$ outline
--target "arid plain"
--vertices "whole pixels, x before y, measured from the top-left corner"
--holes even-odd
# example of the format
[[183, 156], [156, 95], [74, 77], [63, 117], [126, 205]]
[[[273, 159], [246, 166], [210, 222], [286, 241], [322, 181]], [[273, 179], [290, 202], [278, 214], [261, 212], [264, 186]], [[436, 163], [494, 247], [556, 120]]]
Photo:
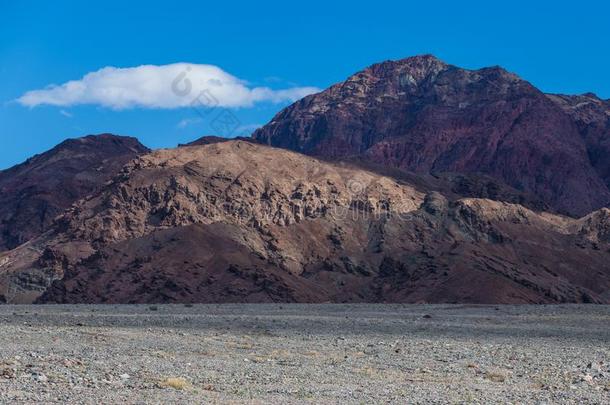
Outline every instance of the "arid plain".
[[223, 305], [39, 306], [0, 306], [0, 403], [355, 403], [607, 403], [610, 393], [610, 312], [607, 306], [580, 305], [556, 306], [387, 305], [333, 305], [269, 304], [257, 305], [227, 304]]

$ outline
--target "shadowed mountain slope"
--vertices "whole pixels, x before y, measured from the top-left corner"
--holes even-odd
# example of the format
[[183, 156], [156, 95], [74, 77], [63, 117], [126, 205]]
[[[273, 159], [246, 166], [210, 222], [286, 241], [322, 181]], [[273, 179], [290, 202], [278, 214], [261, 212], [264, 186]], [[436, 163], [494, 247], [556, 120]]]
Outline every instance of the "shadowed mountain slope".
[[149, 150], [133, 138], [104, 134], [97, 136], [87, 136], [82, 138], [66, 140], [49, 151], [31, 158], [21, 164], [0, 172], [0, 251], [14, 248], [40, 234], [48, 228], [54, 218], [79, 199], [96, 191], [115, 175], [126, 162]]

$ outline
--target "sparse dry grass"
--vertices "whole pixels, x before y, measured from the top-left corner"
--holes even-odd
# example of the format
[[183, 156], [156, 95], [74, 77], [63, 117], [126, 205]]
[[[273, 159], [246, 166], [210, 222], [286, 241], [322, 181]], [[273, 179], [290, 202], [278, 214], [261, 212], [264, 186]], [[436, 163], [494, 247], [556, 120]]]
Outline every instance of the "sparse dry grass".
[[493, 382], [498, 382], [496, 383], [505, 382], [508, 377], [508, 373], [502, 370], [491, 370], [486, 372], [485, 377], [487, 379]]
[[181, 377], [172, 377], [164, 379], [162, 382], [161, 380], [160, 386], [164, 388], [172, 388], [178, 390], [182, 390], [186, 389], [190, 387], [190, 383], [185, 379]]

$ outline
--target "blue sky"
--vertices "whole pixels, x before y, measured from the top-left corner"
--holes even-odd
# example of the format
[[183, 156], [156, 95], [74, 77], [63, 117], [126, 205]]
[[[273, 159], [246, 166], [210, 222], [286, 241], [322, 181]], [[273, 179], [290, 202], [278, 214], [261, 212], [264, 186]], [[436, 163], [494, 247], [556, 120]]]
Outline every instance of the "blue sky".
[[[500, 65], [516, 73], [546, 92], [579, 93], [591, 91], [610, 99], [610, 39], [610, 6], [601, 1], [513, 1], [498, 5], [483, 1], [377, 2], [210, 2], [104, 1], [100, 2], [0, 0], [0, 169], [11, 166], [70, 137], [106, 132], [135, 136], [150, 148], [167, 147], [225, 130], [233, 134], [247, 134], [258, 125], [266, 123], [276, 112], [309, 89], [326, 87], [375, 62], [431, 52], [446, 62], [468, 68]], [[186, 101], [199, 95], [199, 88], [182, 98], [168, 95], [166, 80], [187, 69], [194, 81], [202, 77], [210, 83], [221, 81], [233, 92], [214, 97], [214, 109], [204, 109], [205, 103], [196, 104], [195, 110]], [[133, 98], [118, 100], [102, 88], [109, 83], [137, 83], [141, 77], [151, 77], [160, 88], [146, 101], [148, 83], [135, 91]], [[92, 71], [85, 83], [95, 90], [75, 96], [80, 84], [53, 92], [27, 93], [81, 79]], [[99, 72], [104, 66], [117, 68]]]

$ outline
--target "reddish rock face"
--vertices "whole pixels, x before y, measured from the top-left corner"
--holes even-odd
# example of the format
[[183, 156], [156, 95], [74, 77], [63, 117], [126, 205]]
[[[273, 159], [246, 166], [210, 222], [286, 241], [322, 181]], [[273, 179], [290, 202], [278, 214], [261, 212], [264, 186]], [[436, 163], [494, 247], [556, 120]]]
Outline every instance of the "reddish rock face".
[[610, 189], [610, 100], [602, 100], [592, 93], [588, 93], [580, 96], [554, 95], [547, 95], [566, 112], [570, 115], [576, 124], [582, 137], [585, 142], [590, 162], [604, 182]]
[[[576, 216], [583, 215], [610, 203], [607, 147], [610, 137], [607, 119], [585, 124], [577, 118], [587, 113], [569, 113], [579, 103], [545, 95], [527, 82], [499, 67], [476, 70], [467, 70], [446, 64], [432, 56], [427, 55], [377, 64], [320, 93], [306, 97], [277, 114], [270, 123], [253, 134], [254, 138], [263, 143], [324, 157], [363, 157], [369, 161], [420, 173], [458, 172], [489, 175], [521, 191], [532, 193], [557, 210]], [[600, 102], [607, 112], [595, 114], [608, 117], [608, 102]]]
[[21, 164], [0, 172], [0, 251], [14, 248], [40, 234], [48, 228], [55, 217], [79, 199], [97, 190], [114, 176], [127, 161], [149, 150], [133, 138], [105, 134], [97, 136], [88, 136], [83, 138], [66, 140], [54, 148], [42, 154], [33, 157]]

